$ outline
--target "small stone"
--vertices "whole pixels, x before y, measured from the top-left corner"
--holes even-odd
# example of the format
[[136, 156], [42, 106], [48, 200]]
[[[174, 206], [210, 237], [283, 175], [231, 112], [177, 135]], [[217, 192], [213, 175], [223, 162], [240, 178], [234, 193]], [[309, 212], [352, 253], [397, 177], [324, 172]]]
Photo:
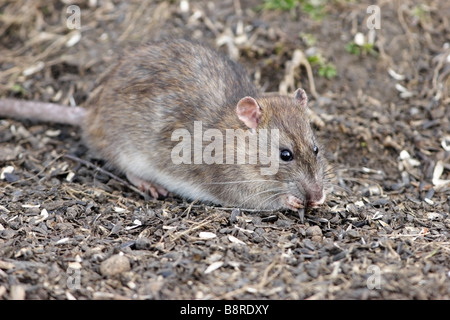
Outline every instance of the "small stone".
[[152, 243], [150, 239], [144, 237], [140, 237], [136, 239], [135, 246], [136, 250], [148, 250], [152, 248]]
[[116, 254], [107, 259], [101, 263], [100, 267], [100, 271], [102, 275], [107, 276], [113, 276], [130, 270], [131, 266], [129, 260], [126, 256], [120, 254]]
[[322, 232], [319, 226], [311, 226], [306, 229], [306, 235], [309, 236], [313, 236], [322, 235]]
[[320, 227], [318, 226], [311, 226], [306, 229], [306, 236], [311, 237], [311, 240], [317, 242], [321, 242], [322, 240], [322, 231]]

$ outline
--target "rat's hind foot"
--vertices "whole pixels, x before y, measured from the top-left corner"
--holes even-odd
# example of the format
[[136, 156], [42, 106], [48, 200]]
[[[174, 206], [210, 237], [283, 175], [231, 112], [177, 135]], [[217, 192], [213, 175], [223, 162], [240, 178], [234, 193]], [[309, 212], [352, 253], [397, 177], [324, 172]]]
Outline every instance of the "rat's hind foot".
[[127, 173], [127, 178], [129, 181], [143, 192], [148, 192], [153, 198], [158, 199], [160, 196], [165, 197], [167, 196], [168, 192], [167, 190], [159, 186], [153, 184], [146, 180], [142, 179], [138, 177], [133, 174]]

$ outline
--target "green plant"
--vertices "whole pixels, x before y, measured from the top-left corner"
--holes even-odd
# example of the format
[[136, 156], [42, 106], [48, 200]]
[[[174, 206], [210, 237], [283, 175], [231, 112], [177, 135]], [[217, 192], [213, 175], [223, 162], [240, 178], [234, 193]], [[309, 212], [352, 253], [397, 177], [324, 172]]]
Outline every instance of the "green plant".
[[307, 58], [309, 62], [312, 66], [318, 66], [318, 74], [320, 77], [324, 77], [328, 79], [330, 79], [336, 76], [337, 76], [337, 70], [335, 66], [330, 62], [325, 61], [325, 60], [320, 54], [317, 54], [310, 56]]
[[298, 0], [264, 0], [263, 6], [262, 4], [263, 9], [276, 10], [289, 10], [295, 8], [298, 4]]
[[301, 6], [301, 10], [309, 15], [312, 19], [317, 20], [321, 20], [325, 16], [324, 9], [326, 1], [324, 0], [264, 0], [262, 5], [259, 7], [260, 9], [277, 10], [290, 10], [295, 8], [299, 5]]
[[313, 34], [300, 32], [299, 36], [300, 36], [303, 41], [306, 45], [306, 46], [311, 47], [315, 45], [317, 41], [316, 37]]
[[427, 5], [423, 4], [419, 4], [414, 7], [412, 11], [412, 16], [416, 18], [420, 21], [428, 22], [431, 18], [430, 17], [430, 9]]
[[335, 66], [331, 63], [326, 63], [326, 64], [319, 66], [318, 75], [322, 77], [324, 77], [328, 79], [335, 78], [333, 77], [337, 76], [337, 70]]
[[15, 92], [13, 93], [18, 93], [22, 95], [24, 95], [26, 92], [25, 88], [19, 84], [15, 84], [11, 87], [11, 91]]
[[323, 59], [320, 54], [314, 54], [316, 55], [308, 56], [307, 58], [308, 62], [312, 65], [317, 65], [322, 63]]
[[347, 44], [345, 48], [347, 52], [348, 52], [355, 55], [363, 55], [370, 54], [374, 56], [378, 56], [378, 52], [374, 49], [374, 44], [370, 43], [365, 43], [361, 45], [356, 44], [353, 40], [351, 42]]
[[301, 7], [302, 11], [303, 11], [309, 15], [312, 19], [317, 20], [321, 20], [325, 17], [324, 8], [324, 4], [322, 4], [322, 1], [315, 1], [309, 0], [311, 1], [300, 1], [302, 2]]

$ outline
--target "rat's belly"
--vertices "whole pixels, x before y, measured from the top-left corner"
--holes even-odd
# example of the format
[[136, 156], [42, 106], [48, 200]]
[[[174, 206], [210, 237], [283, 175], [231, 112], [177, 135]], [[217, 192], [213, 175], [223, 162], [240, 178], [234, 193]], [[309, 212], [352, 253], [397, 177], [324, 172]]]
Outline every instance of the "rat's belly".
[[178, 196], [193, 200], [199, 200], [203, 202], [210, 202], [216, 204], [223, 204], [220, 200], [208, 192], [207, 186], [201, 184], [201, 182], [190, 181], [178, 177], [168, 172], [169, 170], [162, 170], [155, 164], [153, 160], [147, 158], [142, 155], [137, 154], [132, 157], [126, 156], [124, 152], [122, 155], [120, 155], [116, 164], [120, 170], [127, 174], [130, 174], [152, 183], [156, 184], [164, 188], [168, 191], [174, 193]]

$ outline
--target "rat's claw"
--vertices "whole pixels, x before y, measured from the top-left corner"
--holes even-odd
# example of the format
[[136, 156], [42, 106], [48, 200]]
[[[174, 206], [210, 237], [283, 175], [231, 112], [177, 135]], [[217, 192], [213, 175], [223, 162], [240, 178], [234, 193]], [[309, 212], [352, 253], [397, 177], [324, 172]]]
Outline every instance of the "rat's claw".
[[286, 201], [286, 202], [288, 206], [291, 210], [295, 211], [300, 208], [303, 208], [303, 204], [301, 200], [300, 200], [296, 197], [292, 195], [288, 195]]
[[140, 190], [144, 192], [148, 191], [153, 198], [157, 199], [159, 196], [158, 192], [157, 192], [156, 188], [151, 185], [146, 185], [145, 187], [142, 183], [139, 188], [140, 188]]
[[286, 202], [290, 210], [291, 209], [293, 211], [298, 211], [299, 217], [302, 224], [304, 223], [305, 206], [303, 204], [301, 200], [300, 200], [296, 197], [292, 195], [287, 195], [287, 197]]
[[140, 178], [132, 174], [128, 173], [127, 172], [127, 177], [129, 181], [143, 192], [148, 192], [153, 198], [158, 199], [160, 195], [164, 197], [166, 197], [168, 193], [169, 192], [165, 189], [159, 186], [153, 184], [146, 180]]
[[148, 182], [148, 187], [147, 187], [150, 194], [156, 199], [160, 196], [166, 197], [168, 193], [168, 191], [161, 187], [153, 185], [149, 183]]

